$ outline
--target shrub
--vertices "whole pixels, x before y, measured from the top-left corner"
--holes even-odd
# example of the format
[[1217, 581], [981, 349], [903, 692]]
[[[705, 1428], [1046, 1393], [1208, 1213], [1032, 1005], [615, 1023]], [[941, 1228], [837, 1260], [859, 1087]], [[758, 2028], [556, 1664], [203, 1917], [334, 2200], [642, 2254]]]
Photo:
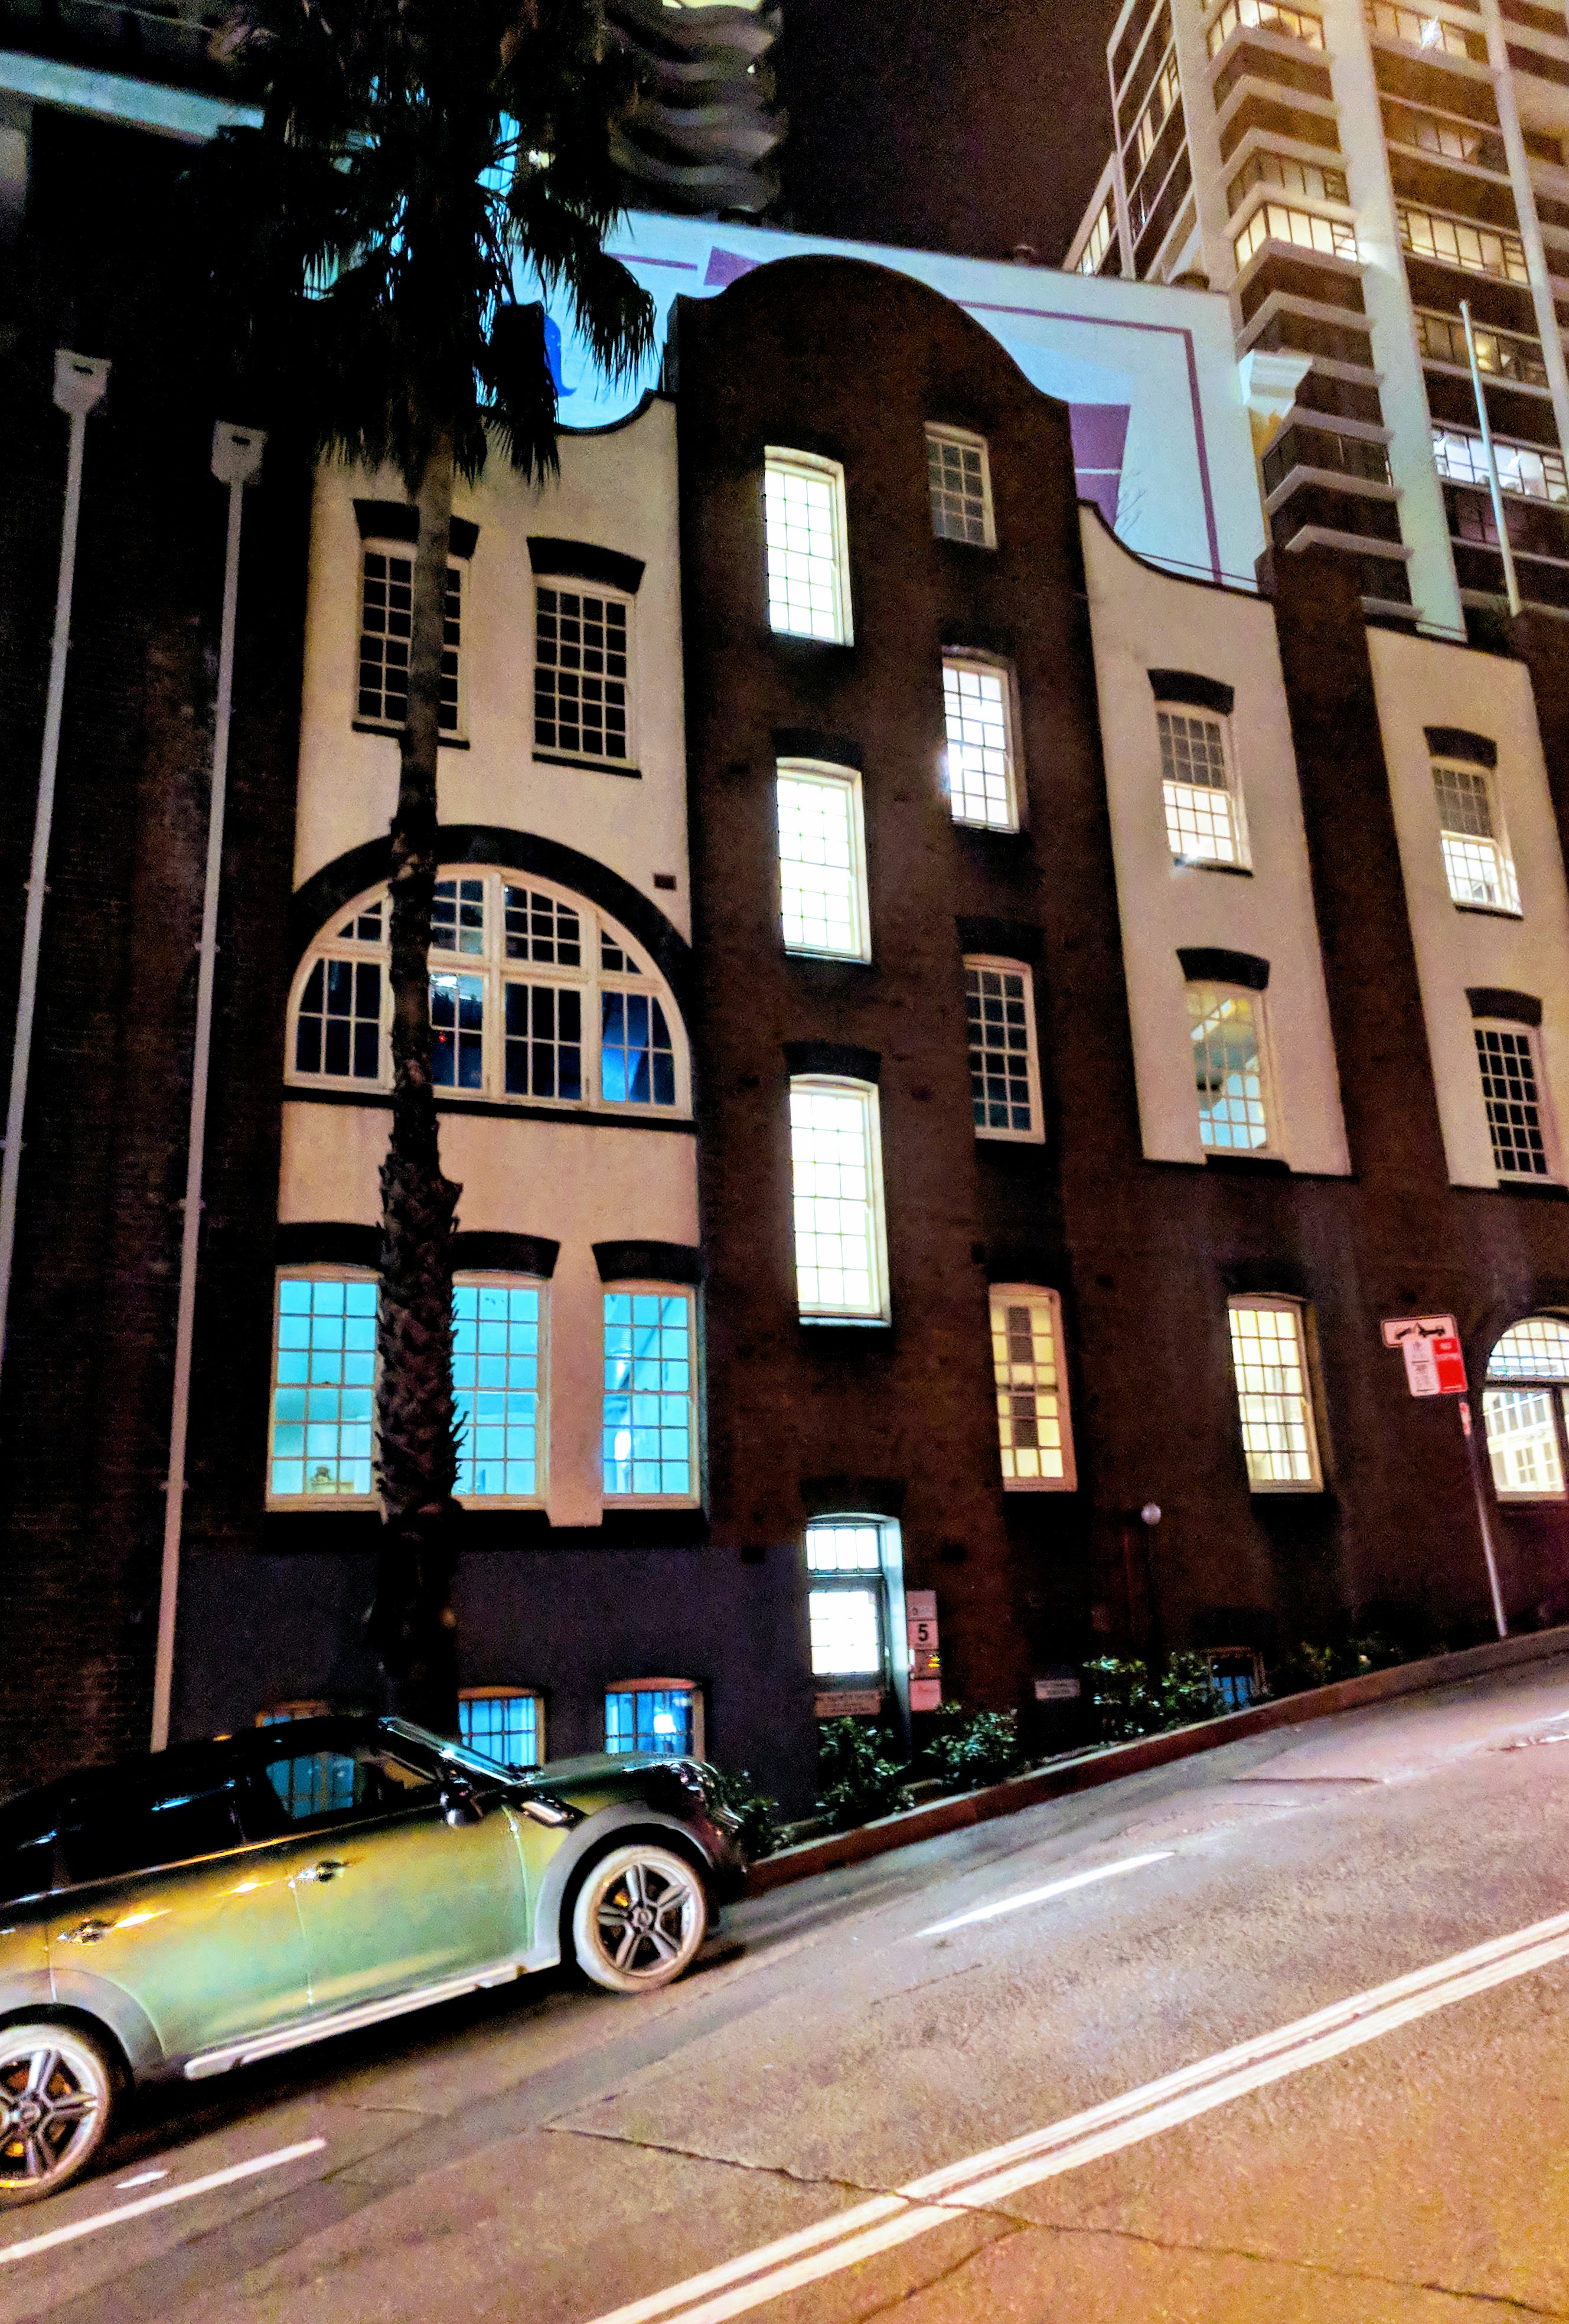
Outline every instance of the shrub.
[[825, 1720], [818, 1731], [818, 1813], [834, 1831], [845, 1831], [910, 1805], [910, 1796], [904, 1785], [908, 1769], [882, 1752], [896, 1748], [892, 1734], [849, 1717]]
[[936, 1713], [934, 1729], [925, 1749], [925, 1762], [934, 1776], [955, 1792], [975, 1789], [1001, 1781], [1025, 1765], [1025, 1756], [1018, 1733], [1017, 1712], [967, 1711], [957, 1702], [945, 1705]]
[[1325, 1685], [1396, 1665], [1415, 1657], [1408, 1644], [1392, 1639], [1379, 1630], [1372, 1630], [1319, 1646], [1304, 1640], [1284, 1653], [1271, 1674], [1275, 1694], [1288, 1694]]
[[748, 1770], [728, 1773], [715, 1770], [718, 1803], [736, 1815], [740, 1821], [739, 1840], [750, 1862], [772, 1853], [779, 1845], [779, 1801], [759, 1790]]
[[1130, 1740], [1225, 1714], [1227, 1707], [1203, 1655], [1185, 1651], [1170, 1656], [1163, 1670], [1152, 1677], [1142, 1660], [1100, 1657], [1085, 1665], [1085, 1676], [1103, 1740], [1112, 1742]]

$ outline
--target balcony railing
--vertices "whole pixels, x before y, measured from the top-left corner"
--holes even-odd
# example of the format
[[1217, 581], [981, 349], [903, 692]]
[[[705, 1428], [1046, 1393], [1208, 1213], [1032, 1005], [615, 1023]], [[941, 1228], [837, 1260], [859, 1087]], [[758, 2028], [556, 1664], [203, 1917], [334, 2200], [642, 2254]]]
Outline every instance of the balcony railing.
[[[1478, 370], [1511, 383], [1546, 388], [1549, 383], [1540, 342], [1526, 336], [1473, 325]], [[1418, 309], [1416, 316], [1420, 352], [1426, 359], [1468, 370], [1469, 363], [1463, 325], [1458, 318]]]
[[1287, 243], [1353, 261], [1358, 257], [1355, 231], [1348, 225], [1277, 202], [1267, 201], [1255, 211], [1233, 243], [1237, 267], [1241, 271], [1268, 239]]
[[1397, 203], [1397, 213], [1401, 246], [1412, 255], [1521, 285], [1528, 285], [1529, 277], [1523, 244], [1518, 235], [1400, 201]]
[[[1562, 451], [1502, 440], [1495, 437], [1493, 442], [1500, 487], [1506, 493], [1561, 504], [1569, 503], [1569, 481]], [[1454, 483], [1489, 489], [1490, 476], [1481, 434], [1449, 427], [1434, 427], [1434, 457], [1440, 475]]]
[[1260, 465], [1266, 493], [1273, 493], [1294, 468], [1307, 468], [1343, 475], [1366, 482], [1388, 485], [1391, 479], [1385, 447], [1376, 441], [1297, 424], [1287, 429], [1266, 452]]
[[1325, 46], [1322, 22], [1317, 17], [1294, 7], [1278, 5], [1276, 0], [1231, 0], [1207, 33], [1207, 53], [1214, 60], [1233, 32], [1241, 29], [1264, 29], [1280, 33], [1322, 51]]

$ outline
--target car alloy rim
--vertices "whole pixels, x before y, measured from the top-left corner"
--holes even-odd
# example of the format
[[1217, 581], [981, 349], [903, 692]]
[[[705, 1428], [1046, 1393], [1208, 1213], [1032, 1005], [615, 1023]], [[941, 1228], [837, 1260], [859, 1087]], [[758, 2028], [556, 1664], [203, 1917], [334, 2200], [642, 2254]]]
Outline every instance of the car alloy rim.
[[63, 2043], [53, 2030], [35, 2032], [23, 2026], [0, 2037], [0, 2189], [32, 2190], [66, 2173], [82, 2147], [91, 2141], [106, 2098], [95, 2061], [74, 2043]]
[[661, 1971], [684, 1950], [697, 1903], [689, 1880], [677, 1878], [656, 1863], [634, 1860], [607, 1885], [595, 1910], [594, 1924], [602, 1954], [619, 1971], [629, 1976], [650, 1975]]

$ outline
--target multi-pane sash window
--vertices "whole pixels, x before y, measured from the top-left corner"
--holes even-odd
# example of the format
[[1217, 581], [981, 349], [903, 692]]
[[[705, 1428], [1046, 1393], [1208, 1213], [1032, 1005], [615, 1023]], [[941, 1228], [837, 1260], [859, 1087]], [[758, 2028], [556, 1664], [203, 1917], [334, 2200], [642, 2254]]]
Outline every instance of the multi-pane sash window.
[[693, 1294], [686, 1289], [659, 1288], [607, 1291], [604, 1301], [603, 1484], [607, 1499], [694, 1500], [697, 1496]]
[[1353, 261], [1359, 256], [1355, 231], [1350, 225], [1283, 203], [1267, 200], [1257, 208], [1233, 243], [1237, 268], [1243, 268], [1268, 239], [1282, 242]]
[[853, 638], [848, 577], [844, 473], [839, 463], [786, 449], [769, 447], [765, 452], [764, 496], [765, 548], [770, 623], [773, 631], [836, 643], [850, 643]]
[[538, 586], [536, 594], [535, 744], [538, 751], [623, 764], [629, 760], [630, 603], [608, 593], [552, 584]]
[[1055, 1292], [1035, 1286], [993, 1286], [991, 1294], [991, 1323], [1001, 1472], [1005, 1490], [1072, 1489], [1075, 1479], [1066, 1383], [1061, 1357], [1060, 1301]]
[[[457, 1095], [659, 1110], [686, 1108], [687, 1066], [672, 1003], [649, 962], [619, 927], [585, 903], [517, 874], [488, 872], [439, 878], [433, 904], [430, 988], [433, 1078], [438, 1089]], [[300, 973], [294, 1003], [291, 1081], [346, 1081], [384, 1088], [391, 1083], [386, 913], [382, 897], [374, 895], [319, 940]]]
[[[363, 556], [357, 700], [359, 719], [395, 726], [407, 722], [413, 571], [411, 550], [366, 546]], [[438, 726], [441, 733], [457, 733], [458, 724], [463, 567], [455, 562], [448, 565], [446, 584], [439, 688]]]
[[1211, 1151], [1247, 1151], [1266, 1148], [1271, 1142], [1270, 1104], [1263, 1033], [1263, 996], [1247, 989], [1190, 982], [1186, 990], [1202, 1145]]
[[543, 1296], [540, 1285], [491, 1279], [458, 1279], [454, 1286], [454, 1400], [460, 1434], [457, 1497], [462, 1499], [529, 1501], [538, 1498], [542, 1470], [540, 1438], [542, 1358]]
[[817, 1678], [838, 1685], [882, 1683], [886, 1672], [886, 1601], [883, 1577], [882, 1527], [872, 1520], [839, 1518], [809, 1524], [806, 1536], [808, 1620], [812, 1671]]
[[538, 1693], [516, 1688], [463, 1689], [458, 1701], [460, 1740], [466, 1748], [505, 1766], [531, 1769], [543, 1761], [543, 1705]]
[[1231, 1350], [1250, 1485], [1252, 1490], [1319, 1490], [1322, 1482], [1307, 1365], [1302, 1309], [1296, 1302], [1283, 1299], [1238, 1297], [1229, 1303]]
[[782, 933], [787, 951], [863, 960], [871, 958], [865, 876], [862, 786], [857, 772], [796, 762], [780, 764], [776, 777]]
[[868, 1083], [798, 1078], [790, 1085], [790, 1125], [798, 1305], [803, 1317], [878, 1322], [887, 1316], [886, 1261], [882, 1215], [881, 1148], [877, 1090]]
[[933, 530], [937, 537], [988, 548], [995, 546], [987, 447], [983, 438], [957, 429], [930, 425], [926, 429], [928, 489]]
[[1199, 710], [1159, 708], [1157, 713], [1166, 830], [1173, 859], [1179, 862], [1242, 864], [1246, 862], [1238, 806], [1230, 774], [1224, 722]]
[[1505, 1332], [1495, 1344], [1488, 1366], [1483, 1410], [1493, 1480], [1500, 1499], [1565, 1499], [1565, 1428], [1569, 1421], [1569, 1323], [1552, 1314], [1529, 1315]]
[[1551, 1176], [1544, 1106], [1531, 1030], [1521, 1023], [1477, 1023], [1473, 1028], [1494, 1165], [1501, 1177], [1544, 1179]]
[[945, 658], [943, 668], [947, 775], [951, 810], [955, 822], [1011, 832], [1019, 825], [1010, 680], [1005, 669], [966, 658]]
[[1489, 227], [1401, 201], [1397, 203], [1397, 221], [1401, 246], [1412, 254], [1463, 270], [1527, 285], [1530, 280], [1523, 243], [1518, 235]]
[[1209, 56], [1213, 59], [1235, 30], [1259, 27], [1288, 36], [1321, 51], [1325, 43], [1321, 19], [1295, 8], [1276, 4], [1276, 0], [1230, 0], [1209, 31], [1206, 42]]
[[1030, 974], [1024, 964], [999, 960], [968, 959], [964, 962], [969, 1058], [974, 1118], [977, 1137], [1039, 1140], [1043, 1134]]
[[612, 1689], [605, 1696], [605, 1752], [617, 1756], [702, 1757], [704, 1744], [701, 1690], [689, 1683], [672, 1681], [631, 1681]]
[[1477, 766], [1434, 763], [1433, 771], [1444, 863], [1450, 893], [1455, 902], [1518, 913], [1520, 905], [1514, 867], [1496, 807], [1491, 777]]

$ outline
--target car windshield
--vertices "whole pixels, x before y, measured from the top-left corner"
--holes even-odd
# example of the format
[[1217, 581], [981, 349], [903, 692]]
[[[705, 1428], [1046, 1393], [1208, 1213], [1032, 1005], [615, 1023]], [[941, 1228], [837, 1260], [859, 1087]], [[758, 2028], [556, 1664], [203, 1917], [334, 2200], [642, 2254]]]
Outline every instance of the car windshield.
[[389, 1729], [421, 1744], [460, 1769], [474, 1776], [492, 1781], [512, 1771], [507, 1765], [448, 1738], [443, 1738], [401, 1720], [389, 1719], [382, 1723]]

